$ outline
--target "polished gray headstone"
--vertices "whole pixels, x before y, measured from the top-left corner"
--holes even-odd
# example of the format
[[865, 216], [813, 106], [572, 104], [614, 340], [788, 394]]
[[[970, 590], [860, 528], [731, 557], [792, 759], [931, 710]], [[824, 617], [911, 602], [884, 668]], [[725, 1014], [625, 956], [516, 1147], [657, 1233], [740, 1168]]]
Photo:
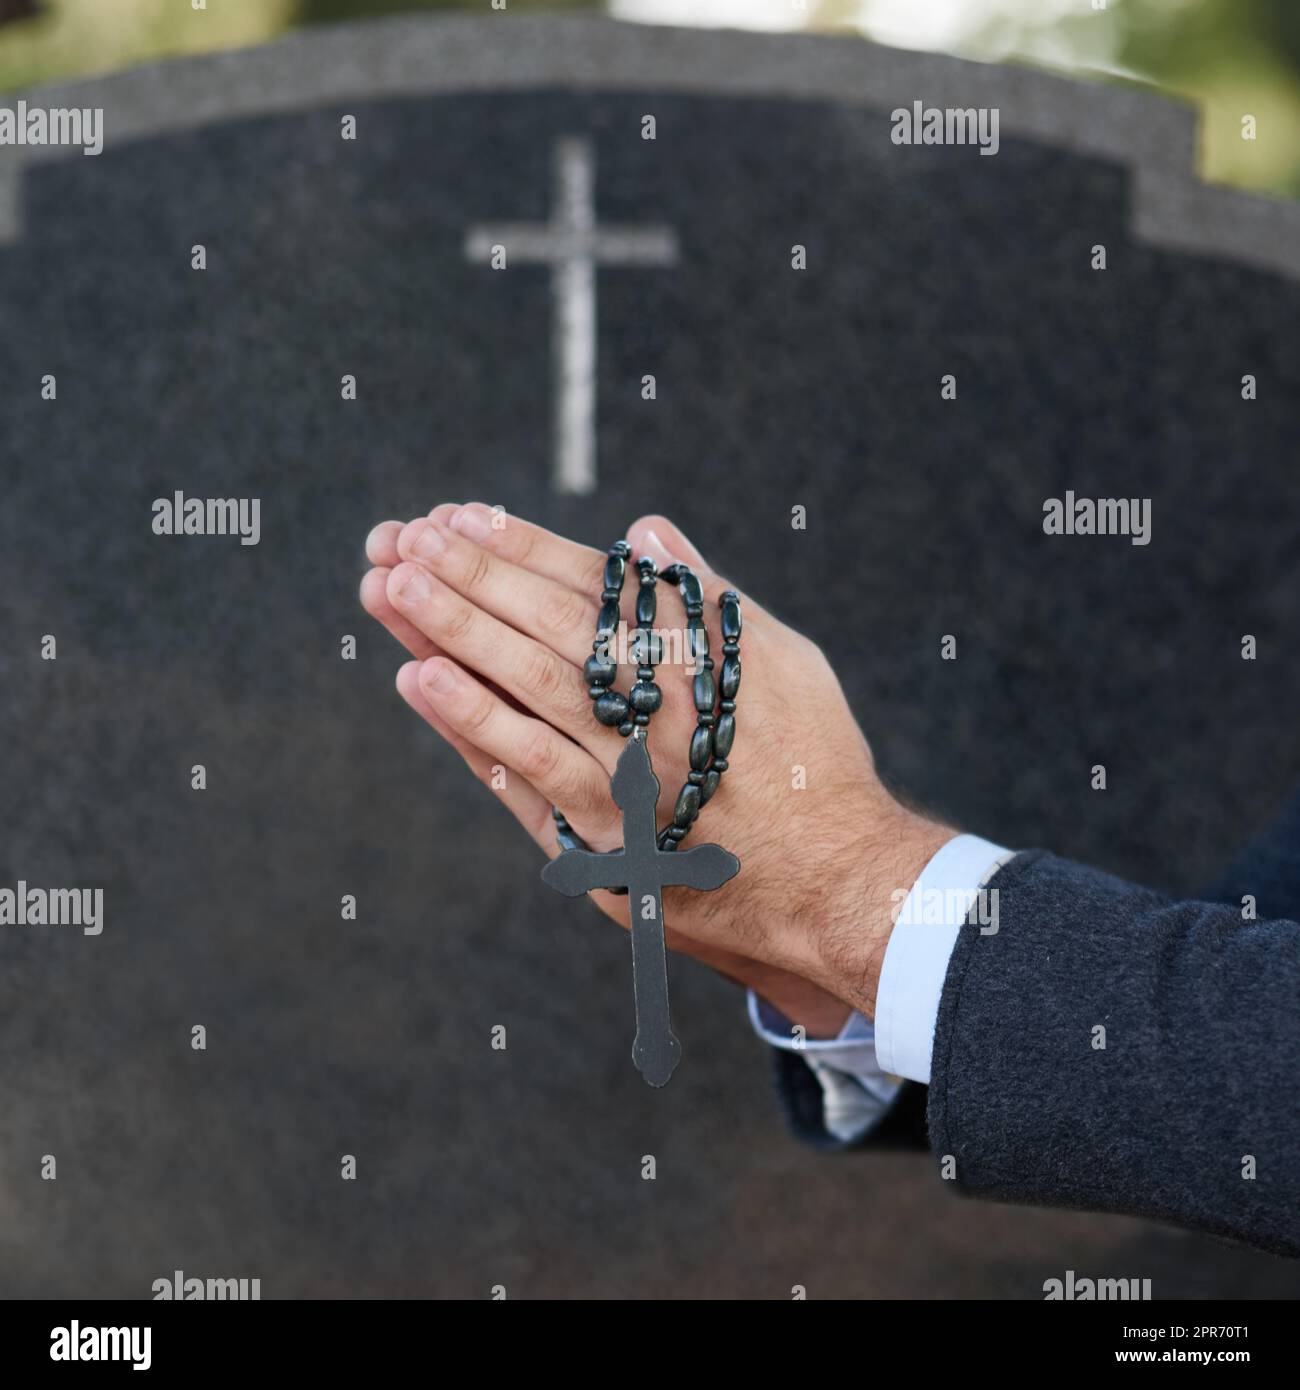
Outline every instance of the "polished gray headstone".
[[[956, 1203], [924, 1158], [889, 1153], [825, 1159], [781, 1131], [764, 1057], [730, 988], [688, 963], [672, 962], [673, 1016], [690, 1061], [662, 1093], [630, 1069], [627, 938], [589, 909], [544, 891], [533, 847], [391, 690], [399, 652], [355, 604], [366, 529], [448, 498], [481, 498], [603, 546], [645, 510], [672, 513], [720, 570], [828, 649], [889, 779], [940, 814], [1011, 845], [1042, 844], [1157, 885], [1190, 890], [1270, 815], [1300, 767], [1300, 544], [1297, 209], [1195, 182], [1191, 115], [1141, 93], [827, 39], [770, 38], [500, 16], [321, 29], [254, 52], [176, 62], [27, 97], [105, 109], [105, 153], [0, 150], [1, 733], [0, 882], [104, 887], [104, 933], [0, 927], [0, 1162], [6, 1211], [0, 1293], [141, 1296], [170, 1273], [261, 1278], [263, 1295], [707, 1295], [1035, 1296], [1062, 1269], [1151, 1277], [1158, 1296], [1296, 1293], [1288, 1265], [1128, 1220]], [[549, 219], [556, 142], [579, 137], [593, 153], [599, 222], [671, 227], [672, 263], [598, 268], [596, 493], [553, 492], [552, 298], [544, 265], [495, 273], [465, 255], [470, 226]], [[151, 503], [176, 492], [262, 499], [262, 542], [154, 536]], [[1042, 501], [1065, 494], [1151, 498], [1152, 544], [1042, 534]], [[1001, 151], [892, 145], [889, 111], [913, 103], [999, 107]], [[708, 808], [707, 835], [726, 844], [724, 800]]]

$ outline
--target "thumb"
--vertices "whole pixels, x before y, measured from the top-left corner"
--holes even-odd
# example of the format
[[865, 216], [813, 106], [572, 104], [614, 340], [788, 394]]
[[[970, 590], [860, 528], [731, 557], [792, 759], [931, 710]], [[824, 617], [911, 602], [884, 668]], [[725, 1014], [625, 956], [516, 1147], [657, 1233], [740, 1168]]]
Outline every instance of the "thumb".
[[640, 518], [629, 528], [627, 537], [635, 555], [646, 555], [655, 562], [656, 568], [660, 569], [677, 562], [684, 562], [702, 579], [709, 577], [713, 572], [698, 550], [672, 521], [661, 515], [654, 514]]
[[[688, 566], [700, 580], [705, 600], [711, 604], [718, 604], [723, 593], [734, 586], [715, 572], [696, 547], [672, 521], [659, 513], [638, 518], [628, 530], [627, 538], [635, 556], [648, 555], [660, 570], [673, 563], [681, 562]], [[747, 612], [752, 616], [763, 612], [750, 597], [743, 597]]]

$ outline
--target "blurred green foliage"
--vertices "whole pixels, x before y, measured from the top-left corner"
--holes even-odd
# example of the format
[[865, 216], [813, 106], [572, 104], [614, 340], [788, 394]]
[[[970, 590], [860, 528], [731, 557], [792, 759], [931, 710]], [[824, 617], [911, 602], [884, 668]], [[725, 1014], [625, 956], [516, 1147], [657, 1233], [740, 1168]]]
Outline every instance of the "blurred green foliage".
[[[966, 0], [959, 8], [933, 0], [909, 0], [901, 13], [950, 15], [956, 37], [944, 47], [963, 56], [1041, 64], [1103, 80], [1146, 80], [1193, 101], [1201, 111], [1201, 171], [1208, 178], [1300, 197], [1300, 0]], [[206, 9], [195, 12], [189, 0], [0, 0], [0, 90], [11, 90], [64, 77], [106, 71], [161, 57], [262, 43], [297, 25], [457, 9], [492, 14], [491, 0], [206, 0]], [[891, 0], [806, 0], [803, 22], [810, 28], [873, 33], [873, 21]], [[600, 0], [507, 0], [510, 11], [603, 8]], [[711, 0], [699, 0], [696, 18], [708, 23]], [[1254, 117], [1255, 139], [1243, 139], [1243, 117]], [[642, 0], [641, 13], [652, 16], [654, 0]]]
[[[1201, 109], [1201, 163], [1204, 176], [1300, 198], [1300, 0], [1130, 0], [1119, 8], [1123, 26], [1117, 55], [1124, 65], [1195, 101]], [[1258, 129], [1254, 141], [1242, 139], [1242, 116], [1255, 115]]]
[[[460, 9], [482, 11], [489, 9], [489, 0], [297, 0], [295, 23], [329, 22], [410, 12]], [[598, 8], [597, 0], [521, 0], [508, 0], [509, 10], [539, 9], [565, 10]]]
[[[1028, 18], [1010, 38], [1013, 52], [1068, 54], [1067, 67], [1096, 65], [1155, 85], [1190, 100], [1200, 111], [1200, 168], [1206, 178], [1285, 195], [1300, 196], [1300, 0], [1108, 0], [1099, 13], [1088, 0], [1077, 0], [1077, 12], [1047, 23]], [[991, 26], [998, 23], [999, 0], [987, 0]], [[1254, 117], [1254, 138], [1243, 138], [1243, 117]]]

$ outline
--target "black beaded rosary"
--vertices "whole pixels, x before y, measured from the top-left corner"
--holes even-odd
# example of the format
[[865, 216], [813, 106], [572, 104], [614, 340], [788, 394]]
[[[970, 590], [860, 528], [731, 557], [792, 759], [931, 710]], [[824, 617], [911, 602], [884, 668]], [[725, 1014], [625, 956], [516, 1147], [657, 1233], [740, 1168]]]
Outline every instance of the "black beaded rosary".
[[[543, 868], [543, 880], [567, 896], [579, 896], [598, 887], [629, 895], [636, 1025], [632, 1060], [649, 1085], [664, 1086], [680, 1059], [681, 1047], [670, 1026], [661, 888], [678, 884], [706, 891], [720, 887], [740, 870], [737, 857], [711, 843], [683, 851], [678, 848], [726, 770], [735, 734], [735, 699], [740, 681], [739, 643], [741, 623], [739, 595], [729, 589], [720, 598], [724, 665], [715, 684], [700, 581], [685, 564], [668, 565], [660, 574], [647, 556], [637, 562], [636, 626], [630, 650], [637, 663], [637, 680], [627, 697], [612, 689], [619, 665], [609, 649], [620, 620], [622, 591], [631, 549], [621, 539], [608, 551], [593, 653], [583, 667], [597, 720], [629, 739], [611, 780], [611, 792], [623, 815], [624, 848], [601, 854], [588, 849], [557, 807], [552, 809], [562, 853]], [[692, 690], [698, 718], [689, 749], [690, 770], [676, 802], [672, 824], [657, 834], [654, 820], [660, 787], [651, 765], [647, 745], [649, 721], [662, 702], [662, 691], [653, 678], [663, 656], [661, 638], [653, 631], [657, 610], [656, 583], [661, 579], [678, 587], [686, 613], [684, 658], [696, 666]]]

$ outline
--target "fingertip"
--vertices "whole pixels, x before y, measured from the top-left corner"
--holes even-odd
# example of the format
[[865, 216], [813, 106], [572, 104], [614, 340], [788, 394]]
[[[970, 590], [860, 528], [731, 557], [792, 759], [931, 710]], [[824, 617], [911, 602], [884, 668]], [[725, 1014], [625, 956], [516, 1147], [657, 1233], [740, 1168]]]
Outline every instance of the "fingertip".
[[396, 542], [403, 525], [395, 520], [388, 520], [380, 523], [374, 527], [366, 538], [365, 551], [368, 560], [372, 565], [381, 566], [391, 565], [396, 554]]
[[413, 546], [417, 539], [432, 524], [429, 517], [418, 517], [401, 527], [395, 539], [395, 545], [397, 553], [403, 560], [410, 560], [413, 556]]
[[481, 502], [470, 502], [456, 509], [447, 522], [452, 529], [471, 540], [481, 543], [491, 538], [495, 516], [493, 509]]
[[398, 669], [396, 675], [396, 684], [399, 690], [404, 692], [415, 687], [418, 683], [419, 670], [422, 664], [419, 660], [410, 660], [402, 664]]
[[462, 684], [459, 671], [455, 663], [443, 655], [438, 655], [424, 660], [419, 672], [419, 685], [422, 692], [435, 705], [440, 697], [453, 696]]
[[415, 564], [403, 561], [388, 573], [385, 586], [387, 599], [398, 610], [416, 605], [431, 593], [431, 583], [425, 571]]
[[388, 608], [387, 587], [389, 568], [377, 567], [370, 570], [363, 576], [359, 588], [359, 597], [362, 608], [371, 616], [377, 618]]
[[398, 670], [395, 683], [398, 693], [405, 702], [446, 738], [448, 732], [444, 722], [440, 718], [427, 697], [422, 676], [422, 670], [427, 661], [414, 660], [404, 663]]

